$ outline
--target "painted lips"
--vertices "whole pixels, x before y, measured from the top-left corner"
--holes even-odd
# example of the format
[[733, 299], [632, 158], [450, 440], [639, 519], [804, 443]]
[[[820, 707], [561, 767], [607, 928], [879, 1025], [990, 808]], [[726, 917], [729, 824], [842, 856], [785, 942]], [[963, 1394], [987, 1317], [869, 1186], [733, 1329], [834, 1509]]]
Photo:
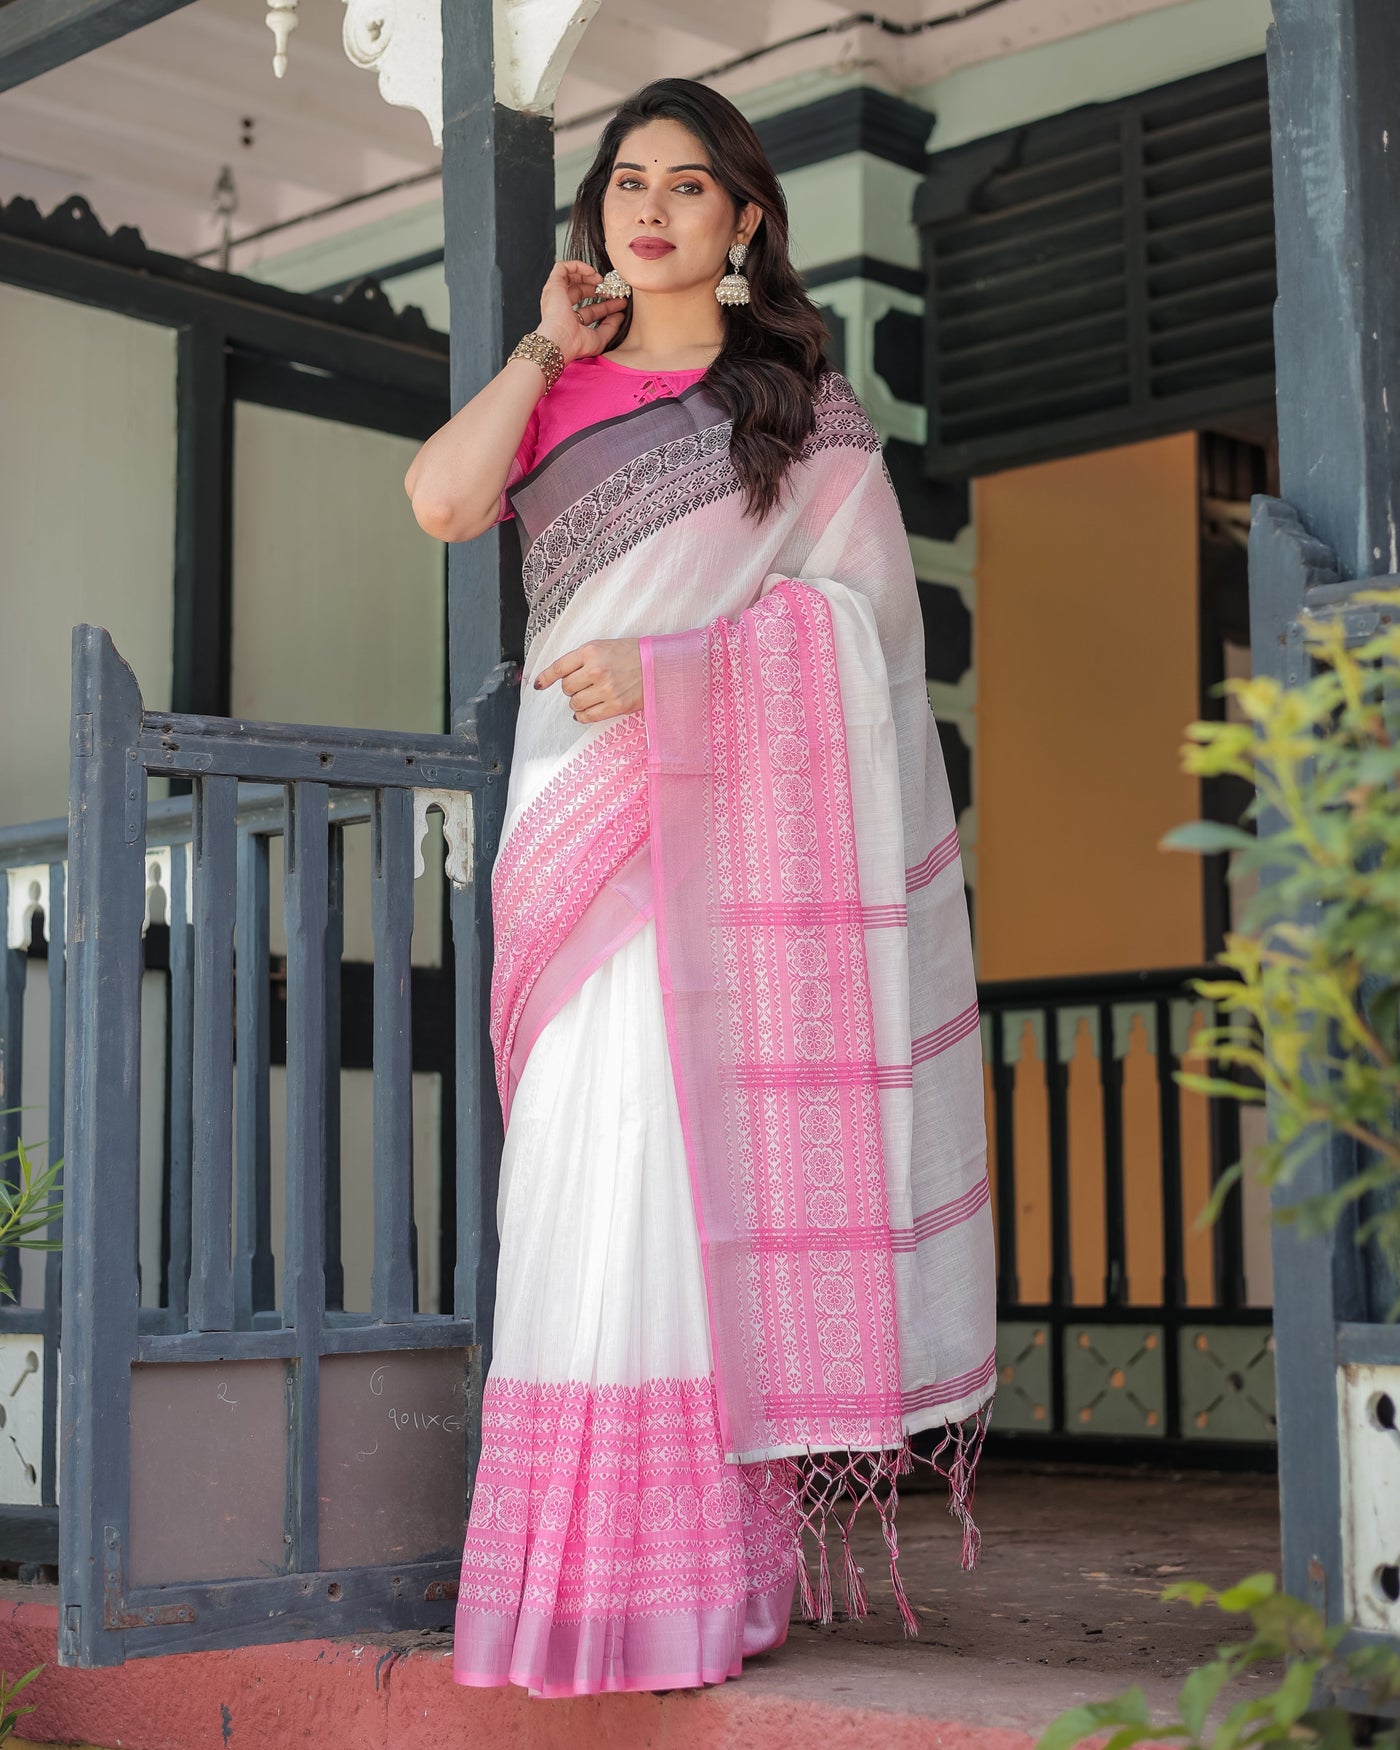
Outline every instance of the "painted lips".
[[642, 259], [656, 259], [673, 251], [675, 246], [665, 241], [655, 238], [640, 238], [633, 241], [629, 246], [632, 252]]

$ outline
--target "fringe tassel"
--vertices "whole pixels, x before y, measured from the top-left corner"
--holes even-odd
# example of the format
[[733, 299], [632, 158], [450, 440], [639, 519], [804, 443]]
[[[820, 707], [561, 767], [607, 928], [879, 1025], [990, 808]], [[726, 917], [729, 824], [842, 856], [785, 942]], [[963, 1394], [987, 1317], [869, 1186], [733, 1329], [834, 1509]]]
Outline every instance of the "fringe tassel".
[[818, 1536], [818, 1589], [817, 1594], [819, 1615], [818, 1619], [821, 1624], [828, 1625], [834, 1620], [833, 1596], [826, 1536], [826, 1523], [823, 1515]]
[[897, 1491], [892, 1489], [889, 1498], [880, 1504], [879, 1514], [883, 1536], [889, 1555], [889, 1567], [892, 1590], [907, 1638], [917, 1638], [920, 1626], [920, 1620], [917, 1612], [909, 1599], [900, 1574], [898, 1564], [899, 1551], [896, 1524], [898, 1500]]
[[[914, 1453], [907, 1438], [891, 1448], [875, 1452], [809, 1454], [801, 1460], [776, 1460], [744, 1467], [745, 1478], [765, 1508], [791, 1525], [796, 1556], [798, 1599], [806, 1621], [828, 1624], [834, 1620], [833, 1585], [827, 1542], [828, 1520], [834, 1518], [842, 1543], [842, 1587], [845, 1616], [856, 1621], [869, 1614], [868, 1594], [850, 1544], [856, 1517], [867, 1501], [876, 1509], [888, 1553], [891, 1588], [907, 1636], [917, 1637], [920, 1619], [900, 1576], [897, 1529], [898, 1479], [912, 1472], [915, 1462], [926, 1463], [948, 1483], [948, 1510], [962, 1527], [961, 1566], [972, 1570], [980, 1550], [980, 1535], [972, 1515], [976, 1469], [992, 1412], [990, 1402], [960, 1424], [948, 1426], [930, 1458]], [[816, 1542], [818, 1559], [815, 1591], [804, 1545], [808, 1532]], [[850, 1502], [849, 1512], [841, 1512], [842, 1501]]]
[[990, 1420], [991, 1406], [989, 1402], [965, 1422], [948, 1428], [938, 1446], [927, 1461], [933, 1470], [947, 1482], [949, 1490], [948, 1511], [962, 1526], [961, 1566], [967, 1571], [974, 1569], [980, 1550], [981, 1539], [971, 1511], [975, 1487], [975, 1473]]
[[851, 1547], [851, 1534], [860, 1505], [858, 1501], [845, 1520], [837, 1518], [843, 1547], [843, 1602], [847, 1617], [856, 1620], [863, 1619], [868, 1613], [868, 1596]]
[[817, 1620], [817, 1605], [812, 1589], [809, 1569], [799, 1534], [796, 1553], [796, 1565], [798, 1596], [804, 1620], [809, 1622]]

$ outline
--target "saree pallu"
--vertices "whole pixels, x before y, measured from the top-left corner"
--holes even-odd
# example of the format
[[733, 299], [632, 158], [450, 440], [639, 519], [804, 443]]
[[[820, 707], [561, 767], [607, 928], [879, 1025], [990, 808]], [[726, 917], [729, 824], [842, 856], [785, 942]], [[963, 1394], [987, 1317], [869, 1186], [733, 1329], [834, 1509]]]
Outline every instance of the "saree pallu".
[[[794, 1584], [809, 1614], [832, 1615], [828, 1520], [842, 1543], [846, 1609], [865, 1610], [865, 1585], [848, 1548], [850, 1521], [864, 1502], [880, 1516], [901, 1611], [894, 1512], [914, 1433], [933, 1428], [969, 1566], [976, 1554], [971, 1482], [994, 1381], [993, 1275], [977, 1006], [955, 821], [923, 674], [924, 639], [907, 544], [876, 436], [843, 378], [830, 373], [817, 396], [815, 426], [776, 511], [757, 524], [744, 516], [723, 414], [702, 385], [577, 433], [513, 489], [530, 608], [520, 717], [493, 893], [496, 939], [491, 1028], [507, 1128], [500, 1211], [502, 1249], [495, 1347], [459, 1592], [455, 1676], [464, 1683], [518, 1682], [547, 1695], [716, 1682], [784, 1635]], [[539, 669], [593, 637], [641, 639], [643, 711], [593, 726], [574, 725], [565, 700], [529, 686]], [[804, 1535], [816, 1547], [816, 1583], [801, 1552]]]

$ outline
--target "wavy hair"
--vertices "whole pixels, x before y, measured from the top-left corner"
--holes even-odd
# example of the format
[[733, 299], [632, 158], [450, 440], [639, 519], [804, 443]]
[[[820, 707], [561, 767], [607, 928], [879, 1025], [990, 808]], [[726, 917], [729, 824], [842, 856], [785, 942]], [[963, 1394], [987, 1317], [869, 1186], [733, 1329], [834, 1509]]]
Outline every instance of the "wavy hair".
[[[750, 245], [743, 269], [750, 283], [750, 303], [724, 309], [725, 339], [705, 377], [706, 386], [732, 420], [730, 456], [745, 494], [747, 513], [761, 519], [779, 500], [784, 476], [814, 426], [813, 396], [827, 367], [822, 350], [827, 331], [820, 312], [809, 299], [790, 260], [787, 208], [781, 186], [749, 121], [728, 99], [699, 83], [677, 77], [654, 81], [625, 99], [601, 135], [595, 159], [579, 185], [571, 215], [568, 254], [605, 272], [613, 266], [605, 246], [603, 201], [622, 142], [636, 129], [656, 120], [675, 120], [703, 144], [716, 178], [739, 209], [752, 201], [764, 215]], [[624, 337], [631, 319], [630, 306], [612, 345]]]

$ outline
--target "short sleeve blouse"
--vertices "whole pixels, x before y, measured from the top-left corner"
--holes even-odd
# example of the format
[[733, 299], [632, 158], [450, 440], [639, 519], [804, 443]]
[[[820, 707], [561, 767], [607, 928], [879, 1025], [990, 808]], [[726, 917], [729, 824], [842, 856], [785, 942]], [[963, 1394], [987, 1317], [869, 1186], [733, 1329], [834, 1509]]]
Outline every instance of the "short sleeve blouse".
[[498, 521], [514, 515], [507, 496], [512, 487], [546, 458], [557, 445], [590, 426], [627, 413], [652, 401], [676, 396], [702, 379], [706, 367], [660, 372], [646, 371], [623, 365], [605, 354], [569, 362], [551, 390], [539, 399], [528, 422], [501, 497]]

